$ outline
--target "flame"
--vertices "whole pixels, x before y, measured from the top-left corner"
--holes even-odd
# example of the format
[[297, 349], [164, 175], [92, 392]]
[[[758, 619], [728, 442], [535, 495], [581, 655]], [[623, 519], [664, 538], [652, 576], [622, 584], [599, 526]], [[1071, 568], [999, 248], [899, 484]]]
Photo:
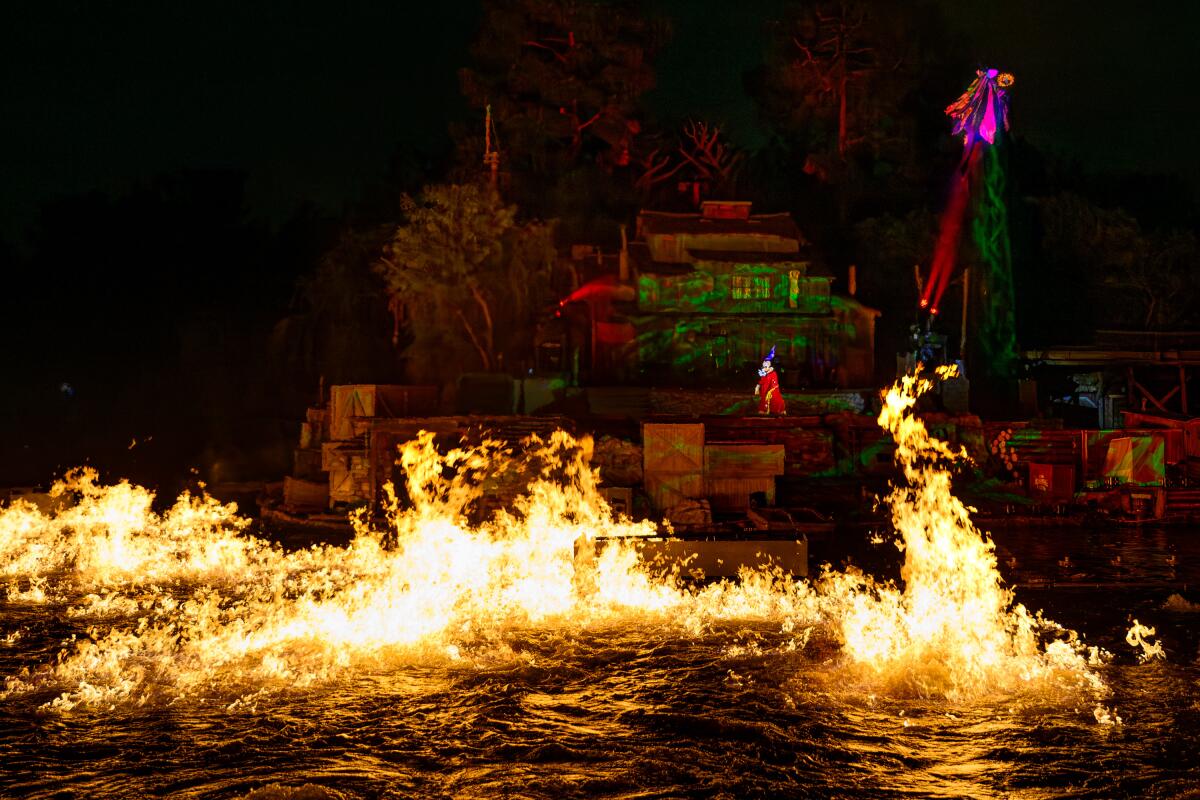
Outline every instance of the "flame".
[[1148, 661], [1166, 658], [1162, 642], [1150, 642], [1147, 637], [1153, 637], [1156, 632], [1155, 628], [1142, 625], [1135, 618], [1126, 636], [1126, 642], [1132, 647], [1140, 648], [1138, 655], [1139, 662], [1144, 663]]
[[[904, 560], [902, 588], [859, 573], [827, 571], [811, 584], [768, 570], [743, 572], [738, 579], [697, 586], [679, 580], [680, 566], [664, 571], [643, 563], [636, 543], [658, 532], [653, 524], [615, 516], [597, 489], [597, 473], [587, 465], [589, 444], [558, 431], [546, 439], [531, 437], [517, 452], [493, 441], [440, 454], [431, 432], [401, 446], [402, 490], [388, 486], [386, 524], [377, 528], [357, 516], [353, 541], [343, 547], [323, 545], [290, 552], [250, 534], [236, 507], [186, 493], [162, 514], [153, 511], [153, 493], [125, 482], [102, 487], [94, 470], [75, 471], [52, 490], [70, 504], [49, 513], [19, 502], [0, 510], [0, 576], [8, 602], [67, 603], [66, 616], [92, 626], [64, 648], [55, 663], [7, 677], [2, 697], [43, 692], [49, 709], [190, 697], [250, 708], [263, 693], [323, 683], [349, 671], [401, 663], [485, 664], [515, 656], [505, 637], [523, 626], [556, 627], [569, 632], [628, 619], [675, 627], [684, 635], [699, 635], [725, 619], [775, 622], [791, 639], [785, 650], [803, 650], [816, 629], [840, 643], [842, 665], [882, 690], [966, 699], [991, 693], [1051, 688], [1101, 699], [1105, 690], [1093, 667], [1104, 655], [1054, 623], [1028, 612], [1001, 583], [992, 542], [971, 523], [970, 512], [951, 492], [950, 464], [964, 456], [931, 436], [912, 409], [932, 382], [918, 374], [901, 379], [885, 396], [879, 424], [893, 435], [904, 478], [887, 497]], [[517, 494], [507, 507], [482, 520], [486, 492]], [[1116, 716], [1098, 706], [1097, 719]]]
[[[960, 699], [997, 691], [1013, 691], [1050, 679], [1101, 690], [1100, 680], [1088, 667], [1089, 658], [1099, 656], [1086, 648], [1075, 635], [1013, 603], [1013, 593], [1002, 585], [992, 541], [974, 526], [968, 509], [951, 491], [950, 463], [967, 457], [929, 434], [923, 421], [912, 412], [918, 398], [934, 385], [918, 371], [904, 378], [885, 394], [878, 422], [895, 440], [904, 480], [886, 498], [898, 537], [895, 544], [906, 555], [902, 571], [903, 588], [875, 585], [864, 577], [851, 574], [826, 576], [835, 588], [825, 595], [843, 600], [837, 618], [846, 656], [895, 687]], [[937, 368], [937, 378], [954, 377], [955, 366]], [[1040, 641], [1048, 636], [1057, 637], [1043, 648]]]

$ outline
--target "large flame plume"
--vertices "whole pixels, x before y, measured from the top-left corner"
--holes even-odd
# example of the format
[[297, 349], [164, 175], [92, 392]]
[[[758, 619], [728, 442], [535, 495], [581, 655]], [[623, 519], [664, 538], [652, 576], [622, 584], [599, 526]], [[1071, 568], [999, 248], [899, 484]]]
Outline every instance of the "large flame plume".
[[[470, 668], [517, 656], [506, 637], [523, 627], [555, 627], [570, 633], [630, 619], [675, 628], [684, 637], [706, 635], [717, 623], [748, 620], [777, 624], [790, 639], [785, 651], [803, 649], [815, 630], [840, 644], [844, 668], [887, 690], [960, 699], [1029, 689], [1099, 699], [1105, 690], [1093, 668], [1103, 655], [1073, 634], [1017, 605], [999, 578], [992, 543], [972, 525], [968, 509], [952, 495], [949, 463], [961, 456], [930, 435], [912, 409], [931, 381], [918, 375], [902, 379], [886, 395], [879, 423], [894, 436], [904, 479], [887, 497], [904, 560], [902, 587], [876, 581], [856, 571], [826, 571], [812, 584], [771, 571], [745, 572], [736, 580], [697, 585], [682, 582], [679, 569], [652, 568], [640, 559], [638, 541], [658, 533], [654, 524], [615, 517], [597, 489], [597, 474], [587, 464], [587, 446], [563, 432], [528, 440], [518, 453], [495, 442], [439, 453], [433, 434], [425, 433], [402, 447], [403, 491], [390, 488], [386, 524], [376, 529], [360, 516], [347, 546], [322, 545], [291, 552], [250, 534], [236, 507], [186, 493], [163, 514], [153, 511], [153, 494], [126, 482], [102, 487], [94, 471], [76, 471], [54, 487], [62, 508], [47, 513], [19, 501], [0, 511], [0, 576], [8, 603], [46, 604], [89, 624], [86, 634], [67, 644], [55, 662], [6, 677], [3, 696], [36, 695], [47, 710], [189, 698], [245, 706], [269, 692], [315, 685], [358, 669], [413, 663], [454, 663]], [[479, 522], [480, 502], [487, 488], [515, 480], [528, 487], [511, 506]], [[597, 550], [588, 545], [599, 536], [611, 543]], [[0, 632], [15, 642], [21, 630]]]

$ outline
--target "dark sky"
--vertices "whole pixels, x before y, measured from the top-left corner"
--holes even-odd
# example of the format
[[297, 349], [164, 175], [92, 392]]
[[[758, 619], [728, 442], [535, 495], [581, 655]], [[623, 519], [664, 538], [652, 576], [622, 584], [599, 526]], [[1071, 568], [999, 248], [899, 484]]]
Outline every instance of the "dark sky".
[[[252, 211], [277, 220], [307, 198], [335, 211], [383, 173], [397, 147], [433, 148], [444, 137], [446, 120], [464, 116], [455, 76], [478, 18], [479, 2], [205, 2], [122, 1], [118, 3], [45, 1], [6, 5], [6, 19], [0, 26], [3, 91], [1, 102], [0, 234], [12, 241], [33, 218], [40, 203], [55, 194], [118, 189], [162, 171], [188, 167], [231, 167], [250, 171]], [[1001, 3], [942, 2], [953, 33], [972, 40], [977, 57], [1016, 73], [1012, 116], [1017, 129], [1043, 148], [1076, 156], [1091, 168], [1177, 172], [1200, 184], [1191, 64], [1199, 15], [1196, 4], [1011, 0]], [[759, 59], [762, 26], [786, 5], [778, 0], [732, 3], [725, 0], [656, 0], [649, 6], [676, 18], [674, 44], [660, 59], [658, 102], [730, 124], [730, 132], [744, 142], [756, 141], [753, 106], [741, 92], [742, 73]]]
[[1200, 182], [1200, 157], [1195, 143], [1200, 133], [1200, 117], [1195, 108], [1200, 95], [1188, 77], [1195, 69], [1196, 33], [1200, 26], [1200, 4], [1154, 0], [1140, 4], [1110, 0], [1010, 0], [993, 3], [958, 3], [942, 0], [943, 10], [954, 28], [967, 34], [980, 61], [993, 62], [1016, 74], [1011, 122], [1041, 147], [1079, 157], [1089, 168], [1183, 173], [1195, 185]]
[[111, 188], [179, 167], [229, 167], [250, 170], [252, 201], [258, 210], [283, 214], [305, 197], [336, 207], [382, 173], [399, 142], [424, 147], [444, 136], [447, 118], [461, 114], [456, 75], [478, 17], [478, 2], [309, 2], [121, 0], [117, 3], [47, 0], [5, 6], [8, 20], [0, 25], [4, 88], [0, 103], [2, 126], [4, 235], [28, 219], [39, 200], [55, 193]]

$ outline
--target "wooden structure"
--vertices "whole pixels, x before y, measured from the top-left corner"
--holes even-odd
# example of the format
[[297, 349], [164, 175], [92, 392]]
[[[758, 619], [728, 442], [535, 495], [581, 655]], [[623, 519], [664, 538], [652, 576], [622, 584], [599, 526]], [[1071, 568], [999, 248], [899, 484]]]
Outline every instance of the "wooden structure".
[[761, 495], [768, 505], [773, 505], [776, 498], [775, 478], [784, 474], [785, 448], [779, 444], [708, 443], [704, 449], [704, 470], [705, 494], [715, 510], [730, 511], [746, 511], [754, 495]]
[[353, 422], [354, 418], [390, 418], [412, 416], [427, 416], [437, 412], [438, 390], [436, 386], [418, 386], [361, 384], [357, 385], [339, 385], [331, 387], [328, 418], [329, 438], [342, 441], [354, 438]]
[[1189, 417], [1194, 410], [1195, 398], [1189, 398], [1189, 380], [1200, 363], [1200, 332], [1106, 331], [1096, 331], [1096, 343], [1088, 346], [1058, 347], [1027, 351], [1022, 355], [1028, 361], [1051, 367], [1088, 367], [1101, 370], [1124, 381], [1127, 405], [1130, 409]]
[[691, 423], [675, 424], [646, 423], [642, 426], [644, 487], [654, 509], [663, 511], [690, 499], [698, 499], [704, 497], [704, 425]]
[[562, 302], [558, 352], [577, 352], [582, 374], [593, 383], [639, 376], [651, 383], [665, 381], [715, 385], [743, 378], [773, 346], [777, 348], [784, 388], [874, 385], [874, 326], [879, 313], [850, 297], [832, 293], [833, 277], [817, 264], [797, 226], [788, 214], [752, 214], [749, 202], [708, 201], [698, 213], [640, 212], [633, 241], [626, 242], [617, 263], [620, 270], [581, 286]]

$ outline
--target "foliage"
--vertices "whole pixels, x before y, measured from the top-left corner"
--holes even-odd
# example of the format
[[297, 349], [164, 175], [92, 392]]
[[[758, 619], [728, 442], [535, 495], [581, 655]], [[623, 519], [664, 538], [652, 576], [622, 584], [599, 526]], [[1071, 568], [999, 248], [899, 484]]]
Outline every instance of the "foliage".
[[292, 313], [276, 324], [273, 335], [273, 353], [276, 359], [304, 376], [307, 386], [315, 386], [319, 377], [328, 385], [347, 383], [375, 383], [392, 378], [396, 369], [396, 358], [388, 337], [392, 330], [385, 287], [372, 268], [390, 231], [380, 225], [372, 228], [343, 230], [332, 247], [321, 257], [315, 269], [298, 281]]
[[[472, 50], [473, 66], [460, 71], [460, 85], [469, 103], [481, 112], [490, 105], [509, 196], [530, 213], [545, 217], [560, 210], [546, 207], [546, 198], [556, 195], [555, 186], [577, 170], [600, 166], [596, 179], [622, 183], [630, 200], [634, 174], [629, 168], [639, 150], [644, 123], [638, 102], [655, 84], [652, 60], [667, 38], [666, 27], [644, 17], [633, 1], [597, 2], [590, 0], [493, 0], [485, 4], [484, 18]], [[481, 134], [460, 137], [461, 156], [469, 171], [477, 170], [484, 148]]]
[[829, 217], [830, 233], [849, 244], [853, 222], [886, 211], [902, 214], [925, 202], [931, 187], [930, 178], [949, 172], [949, 159], [941, 150], [950, 143], [943, 107], [961, 88], [944, 76], [961, 74], [952, 40], [945, 32], [941, 12], [930, 3], [900, 4], [884, 0], [821, 1], [802, 5], [771, 28], [762, 67], [747, 75], [747, 88], [773, 138], [772, 146], [787, 150], [786, 160], [800, 168], [786, 173], [794, 188], [790, 208]]
[[544, 298], [540, 294], [547, 286], [554, 257], [552, 226], [537, 222], [519, 222], [515, 206], [505, 204], [493, 188], [477, 184], [427, 186], [419, 200], [407, 200], [405, 223], [396, 228], [375, 267], [399, 307], [412, 339], [405, 353], [412, 373], [445, 379], [469, 364], [488, 372], [518, 365], [529, 355], [533, 317]]
[[937, 238], [938, 218], [926, 209], [918, 209], [901, 216], [886, 214], [862, 221], [854, 227], [852, 251], [858, 268], [859, 297], [863, 302], [886, 311], [877, 323], [878, 353], [903, 349], [908, 343], [909, 327], [913, 322], [919, 296], [913, 273], [914, 265], [929, 265]]
[[904, 137], [902, 105], [916, 84], [913, 69], [916, 59], [909, 35], [910, 17], [901, 7], [858, 0], [854, 2], [823, 2], [804, 7], [797, 16], [778, 29], [775, 62], [771, 71], [775, 91], [763, 98], [766, 117], [779, 129], [800, 134], [812, 152], [819, 154], [813, 168], [830, 168], [835, 161], [845, 162], [854, 154], [865, 151], [877, 156]]
[[1102, 208], [1077, 195], [1065, 193], [1037, 200], [1043, 229], [1042, 254], [1050, 269], [1078, 270], [1086, 276], [1106, 327], [1125, 327], [1149, 330], [1164, 330], [1199, 323], [1200, 315], [1194, 302], [1200, 283], [1195, 266], [1200, 259], [1200, 245], [1194, 232], [1180, 229], [1145, 232], [1135, 218], [1122, 210]]
[[701, 200], [711, 198], [731, 198], [737, 196], [737, 184], [746, 155], [744, 151], [732, 146], [722, 134], [720, 127], [703, 121], [689, 120], [683, 127], [676, 142], [671, 146], [659, 146], [639, 156], [634, 168], [638, 174], [635, 185], [640, 198], [658, 208], [669, 206], [682, 195], [686, 205], [697, 206]]
[[[917, 209], [901, 217], [889, 214], [867, 219], [857, 224], [854, 231], [855, 251], [859, 263], [896, 278], [880, 285], [897, 286], [901, 283], [912, 285], [912, 266], [918, 264], [929, 264], [937, 238], [937, 218], [926, 209]], [[910, 293], [916, 303], [915, 285]]]

